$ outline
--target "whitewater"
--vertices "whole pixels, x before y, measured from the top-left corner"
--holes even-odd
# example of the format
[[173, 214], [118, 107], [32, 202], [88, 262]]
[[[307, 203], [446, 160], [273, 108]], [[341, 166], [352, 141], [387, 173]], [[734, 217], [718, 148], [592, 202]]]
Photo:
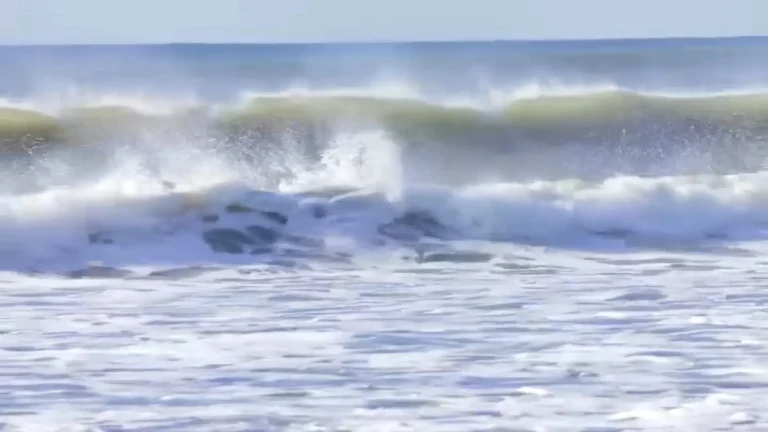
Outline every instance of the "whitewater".
[[768, 382], [764, 271], [768, 239], [768, 44], [759, 39], [307, 46], [189, 45], [106, 47], [0, 47], [0, 306], [0, 431], [126, 431], [675, 431], [768, 430], [764, 395]]

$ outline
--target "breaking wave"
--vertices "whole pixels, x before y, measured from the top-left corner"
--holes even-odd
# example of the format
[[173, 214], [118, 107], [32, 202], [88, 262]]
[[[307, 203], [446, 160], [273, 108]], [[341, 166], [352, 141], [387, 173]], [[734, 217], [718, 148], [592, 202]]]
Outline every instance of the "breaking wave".
[[768, 132], [768, 95], [758, 92], [687, 95], [640, 93], [604, 85], [599, 88], [546, 91], [534, 88], [494, 94], [481, 100], [462, 97], [438, 100], [411, 93], [364, 94], [350, 91], [249, 93], [236, 103], [204, 103], [194, 98], [161, 100], [144, 97], [105, 97], [57, 103], [6, 100], [0, 110], [4, 178], [0, 179], [0, 269], [32, 271], [80, 269], [96, 260], [108, 268], [148, 265], [187, 265], [213, 262], [284, 263], [303, 257], [305, 262], [343, 265], [368, 250], [397, 250], [401, 259], [421, 262], [494, 260], [491, 252], [458, 253], [455, 246], [470, 240], [509, 244], [580, 245], [636, 245], [705, 244], [760, 237], [768, 222], [768, 174], [763, 170]]
[[89, 187], [51, 189], [39, 193], [0, 199], [0, 223], [3, 240], [0, 255], [4, 267], [32, 270], [78, 267], [94, 261], [115, 266], [206, 263], [223, 259], [239, 262], [276, 262], [281, 256], [313, 258], [319, 262], [345, 263], [360, 250], [385, 247], [406, 251], [402, 259], [423, 260], [426, 252], [451, 250], [452, 242], [474, 240], [570, 247], [596, 241], [608, 246], [627, 245], [652, 247], [762, 238], [768, 225], [768, 172], [723, 176], [679, 177], [655, 178], [618, 177], [599, 182], [569, 181], [482, 184], [458, 189], [423, 185], [397, 186], [397, 179], [382, 179], [366, 188], [325, 187], [312, 189], [285, 187], [283, 191], [263, 191], [239, 181], [175, 189], [168, 183], [104, 181]]
[[570, 128], [627, 127], [642, 121], [655, 121], [657, 128], [683, 126], [728, 126], [762, 130], [768, 115], [768, 93], [736, 93], [689, 95], [667, 95], [598, 88], [594, 91], [569, 93], [532, 94], [522, 91], [494, 95], [478, 100], [459, 98], [437, 101], [401, 96], [379, 97], [361, 94], [288, 92], [272, 94], [247, 94], [242, 101], [230, 104], [206, 104], [192, 99], [155, 101], [140, 98], [102, 97], [80, 106], [67, 103], [38, 104], [21, 101], [0, 101], [0, 139], [63, 140], [77, 135], [79, 130], [117, 128], [124, 133], [126, 126], [177, 126], [191, 122], [226, 132], [242, 132], [242, 128], [265, 128], [279, 121], [297, 124], [343, 122], [349, 125], [374, 121], [396, 131], [408, 129], [416, 133], [437, 133], [448, 128], [453, 132], [472, 132], [479, 129], [503, 128], [521, 132], [540, 130], [578, 133]]
[[493, 243], [573, 247], [586, 245], [663, 247], [685, 244], [708, 244], [761, 238], [768, 225], [768, 172], [661, 177], [615, 176], [599, 180], [575, 179], [480, 183], [455, 186], [409, 180], [403, 168], [403, 150], [381, 130], [337, 136], [313, 163], [285, 163], [286, 171], [271, 185], [259, 172], [240, 169], [210, 153], [190, 153], [180, 159], [177, 148], [159, 176], [144, 169], [142, 160], [120, 155], [121, 167], [87, 182], [53, 185], [34, 192], [0, 195], [0, 259], [3, 268], [28, 271], [81, 269], [94, 262], [111, 269], [132, 266], [185, 266], [227, 262], [281, 264], [301, 262], [328, 265], [346, 265], [363, 252], [384, 249], [398, 252], [398, 258], [422, 263], [435, 261], [470, 262], [493, 260], [495, 255], [474, 247], [471, 253], [457, 250], [463, 242], [480, 240]]

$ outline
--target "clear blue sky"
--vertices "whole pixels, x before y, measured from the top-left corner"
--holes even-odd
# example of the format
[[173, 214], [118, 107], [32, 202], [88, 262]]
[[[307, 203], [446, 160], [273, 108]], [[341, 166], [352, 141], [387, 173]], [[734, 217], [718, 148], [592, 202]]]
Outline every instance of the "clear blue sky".
[[469, 39], [554, 39], [768, 35], [768, 0], [0, 0], [0, 44], [68, 43], [246, 42], [295, 42]]

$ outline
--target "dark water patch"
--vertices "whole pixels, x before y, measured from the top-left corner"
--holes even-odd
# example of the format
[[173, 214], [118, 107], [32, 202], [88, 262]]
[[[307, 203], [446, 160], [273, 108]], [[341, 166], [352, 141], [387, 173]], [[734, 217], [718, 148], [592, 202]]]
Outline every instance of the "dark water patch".
[[673, 271], [705, 272], [712, 271], [718, 271], [727, 270], [731, 267], [726, 267], [713, 264], [704, 264], [682, 263], [678, 263], [674, 264], [669, 264], [668, 268]]
[[484, 263], [490, 261], [495, 257], [494, 254], [476, 251], [464, 251], [455, 250], [451, 251], [432, 252], [421, 254], [417, 257], [416, 262], [425, 264], [426, 263], [451, 263], [455, 264], [478, 263]]
[[654, 265], [662, 265], [667, 264], [671, 265], [676, 264], [684, 264], [690, 262], [690, 259], [684, 258], [665, 257], [653, 258], [626, 259], [609, 257], [586, 257], [585, 260], [593, 261], [605, 264], [623, 266]]
[[524, 264], [504, 262], [499, 263], [494, 263], [495, 272], [505, 274], [532, 275], [552, 275], [562, 273], [563, 271], [567, 271], [570, 269], [563, 267], [557, 267], [548, 265]]
[[610, 301], [624, 302], [645, 301], [658, 301], [667, 298], [667, 295], [658, 289], [633, 289], [626, 293], [607, 299]]
[[178, 280], [182, 279], [195, 278], [210, 273], [223, 270], [221, 267], [207, 267], [191, 266], [193, 267], [174, 268], [150, 272], [147, 277], [152, 278]]
[[89, 278], [100, 279], [122, 279], [131, 277], [136, 275], [136, 273], [132, 271], [124, 269], [101, 266], [90, 266], [86, 268], [65, 273], [66, 276], [73, 279], [85, 279]]

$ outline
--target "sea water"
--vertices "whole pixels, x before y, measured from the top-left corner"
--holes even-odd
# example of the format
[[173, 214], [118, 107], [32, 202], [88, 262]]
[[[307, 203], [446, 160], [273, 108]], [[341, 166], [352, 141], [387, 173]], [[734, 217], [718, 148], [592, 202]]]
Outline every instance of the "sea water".
[[181, 45], [0, 48], [0, 306], [0, 425], [7, 431], [699, 431], [767, 429], [768, 329], [765, 258], [768, 218], [768, 173], [763, 168], [768, 150], [768, 42], [755, 39], [339, 45]]

